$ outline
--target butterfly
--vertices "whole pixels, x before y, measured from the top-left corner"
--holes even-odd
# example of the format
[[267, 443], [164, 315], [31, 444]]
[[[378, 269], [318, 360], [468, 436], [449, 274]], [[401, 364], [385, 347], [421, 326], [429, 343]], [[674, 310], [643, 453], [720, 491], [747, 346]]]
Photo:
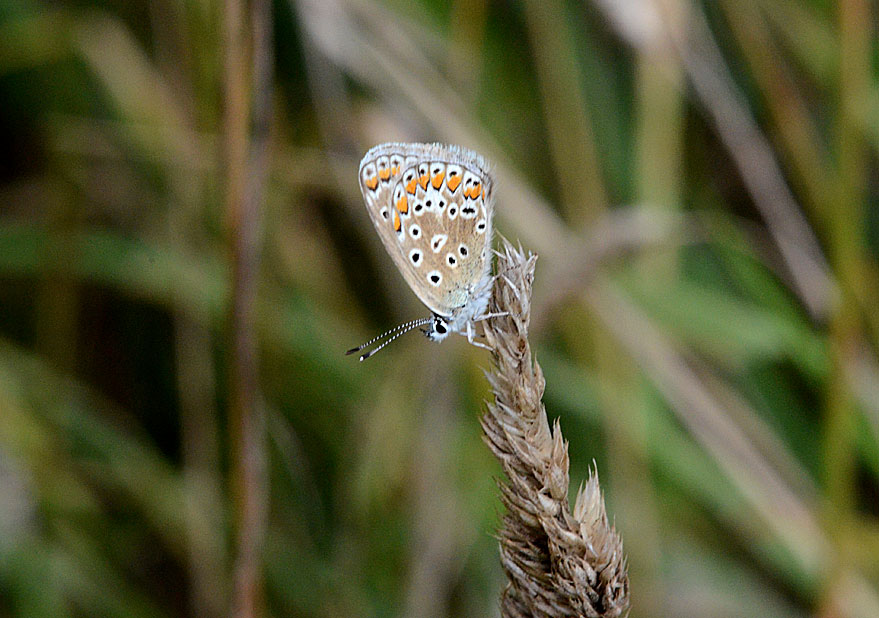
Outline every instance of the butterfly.
[[492, 285], [493, 181], [487, 161], [475, 151], [454, 145], [411, 143], [387, 143], [373, 147], [364, 155], [359, 168], [359, 182], [369, 216], [388, 254], [412, 290], [431, 312], [431, 316], [402, 324], [347, 352], [351, 355], [385, 337], [391, 337], [359, 358], [364, 360], [404, 333], [419, 326], [431, 341], [442, 341], [452, 332], [466, 335], [471, 343], [480, 347], [488, 347], [474, 340], [474, 322], [496, 316], [486, 313]]

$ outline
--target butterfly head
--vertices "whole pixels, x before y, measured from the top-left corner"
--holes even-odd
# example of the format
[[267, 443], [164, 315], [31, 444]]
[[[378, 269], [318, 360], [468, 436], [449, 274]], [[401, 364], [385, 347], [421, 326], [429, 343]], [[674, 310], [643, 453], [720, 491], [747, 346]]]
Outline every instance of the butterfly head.
[[436, 342], [440, 342], [448, 336], [450, 332], [450, 327], [448, 321], [441, 316], [434, 314], [433, 317], [427, 327], [422, 329], [422, 331], [429, 340]]

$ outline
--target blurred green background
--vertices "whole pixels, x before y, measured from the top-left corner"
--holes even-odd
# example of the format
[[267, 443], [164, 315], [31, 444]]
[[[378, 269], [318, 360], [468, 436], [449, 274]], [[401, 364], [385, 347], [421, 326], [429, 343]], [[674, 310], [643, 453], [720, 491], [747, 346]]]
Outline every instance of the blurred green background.
[[[852, 0], [516, 0], [274, 0], [55, 1], [1, 0], [0, 23], [0, 616], [223, 616], [235, 606], [274, 616], [492, 616], [504, 583], [493, 535], [502, 514], [495, 483], [501, 470], [481, 441], [479, 423], [490, 357], [458, 336], [438, 346], [410, 334], [362, 365], [344, 350], [425, 311], [392, 267], [367, 217], [357, 186], [357, 161], [371, 145], [389, 140], [460, 142], [495, 162], [498, 232], [538, 254], [532, 344], [547, 376], [545, 403], [570, 442], [573, 490], [594, 462], [629, 559], [633, 616], [879, 616], [879, 94], [876, 2]], [[250, 578], [255, 602], [235, 590]]]

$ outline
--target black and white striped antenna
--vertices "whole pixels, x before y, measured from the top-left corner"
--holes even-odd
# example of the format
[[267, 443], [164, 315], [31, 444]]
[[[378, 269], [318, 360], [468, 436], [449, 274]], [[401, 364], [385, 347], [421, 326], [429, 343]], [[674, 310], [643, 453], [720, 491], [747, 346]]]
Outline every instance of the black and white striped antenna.
[[431, 323], [434, 317], [427, 317], [408, 322], [397, 326], [358, 346], [347, 351], [345, 355], [350, 355], [359, 351], [386, 337], [391, 336], [375, 348], [363, 354], [359, 357], [359, 361], [363, 361], [372, 356], [400, 336], [414, 329]]

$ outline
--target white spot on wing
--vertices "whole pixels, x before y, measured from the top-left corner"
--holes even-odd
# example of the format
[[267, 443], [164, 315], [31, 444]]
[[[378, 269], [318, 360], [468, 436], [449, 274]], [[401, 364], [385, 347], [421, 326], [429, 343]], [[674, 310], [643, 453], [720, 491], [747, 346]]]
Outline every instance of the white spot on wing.
[[423, 201], [426, 208], [427, 209], [432, 212], [441, 212], [442, 210], [440, 203], [445, 201], [440, 191], [435, 190], [429, 184]]
[[461, 207], [460, 214], [463, 219], [472, 219], [476, 217], [478, 213], [477, 209], [471, 201], [466, 201]]
[[448, 238], [447, 234], [437, 234], [432, 237], [431, 242], [431, 247], [434, 253], [438, 253], [442, 248], [445, 244]]

